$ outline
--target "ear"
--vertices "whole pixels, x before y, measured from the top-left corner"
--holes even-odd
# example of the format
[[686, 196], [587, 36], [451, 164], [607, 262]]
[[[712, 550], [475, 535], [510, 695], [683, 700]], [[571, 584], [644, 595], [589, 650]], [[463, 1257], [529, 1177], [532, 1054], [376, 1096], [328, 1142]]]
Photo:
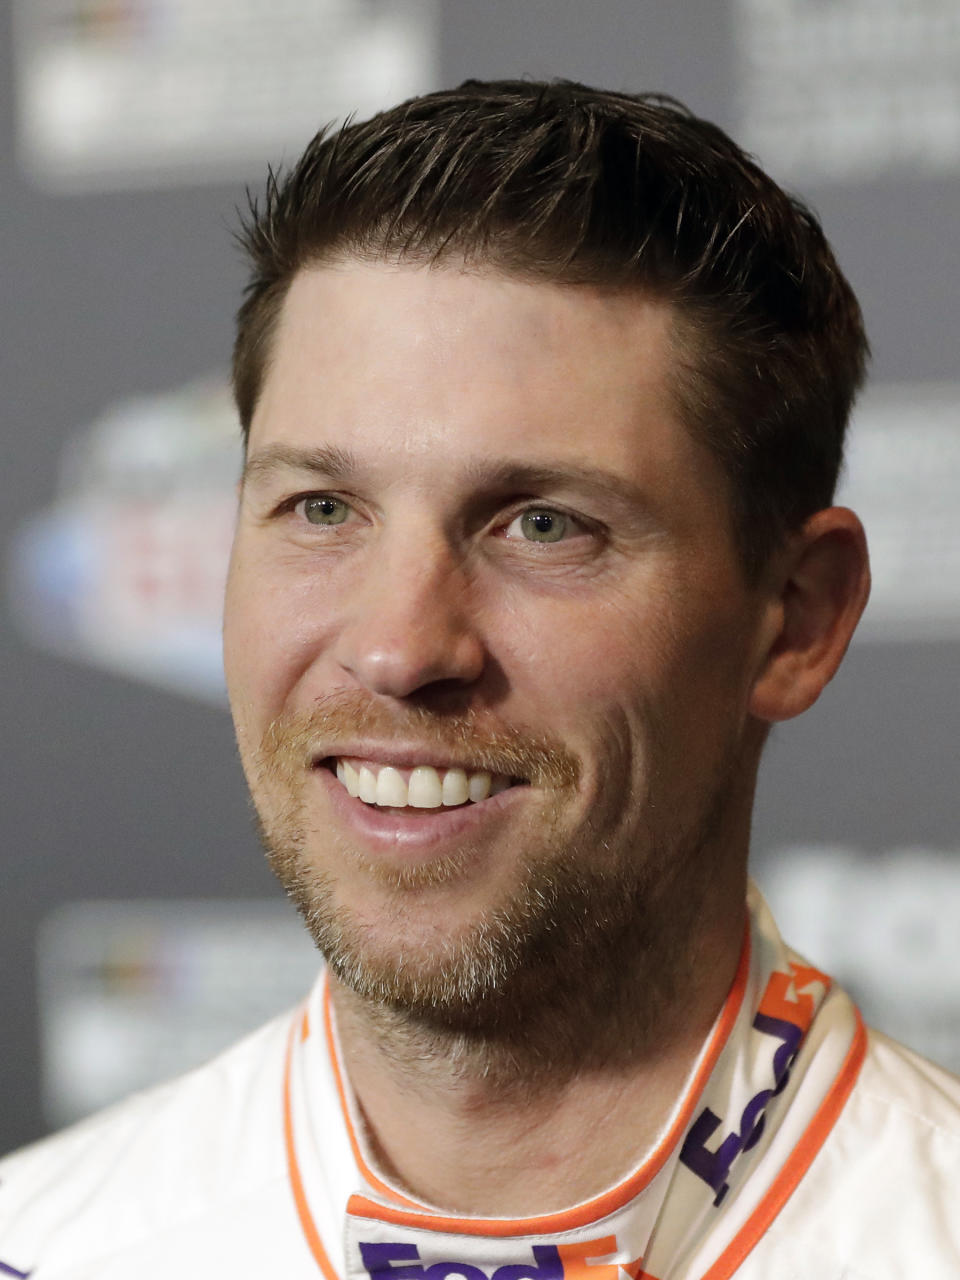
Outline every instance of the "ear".
[[751, 692], [749, 711], [758, 719], [769, 722], [786, 720], [800, 714], [814, 703], [839, 666], [869, 596], [870, 582], [869, 560], [863, 528], [857, 516], [847, 508], [833, 507], [815, 513], [791, 542], [777, 564], [768, 616], [768, 633], [760, 672]]

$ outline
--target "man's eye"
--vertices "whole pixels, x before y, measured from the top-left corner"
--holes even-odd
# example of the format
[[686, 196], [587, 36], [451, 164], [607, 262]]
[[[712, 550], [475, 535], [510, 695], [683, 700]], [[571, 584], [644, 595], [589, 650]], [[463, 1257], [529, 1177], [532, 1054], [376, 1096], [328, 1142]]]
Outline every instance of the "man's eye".
[[347, 518], [350, 512], [350, 508], [347, 503], [337, 497], [326, 495], [316, 495], [303, 499], [298, 505], [305, 519], [315, 525], [335, 525], [343, 523]]
[[563, 513], [549, 508], [533, 508], [522, 513], [514, 519], [506, 529], [506, 536], [541, 543], [552, 543], [562, 540], [574, 527], [573, 521]]

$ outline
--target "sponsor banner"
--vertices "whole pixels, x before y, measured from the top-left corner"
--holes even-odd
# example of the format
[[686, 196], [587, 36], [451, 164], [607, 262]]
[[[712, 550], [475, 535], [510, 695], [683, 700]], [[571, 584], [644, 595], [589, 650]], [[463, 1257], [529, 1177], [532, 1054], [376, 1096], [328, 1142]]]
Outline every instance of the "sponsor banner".
[[61, 461], [59, 493], [51, 506], [28, 522], [13, 541], [9, 579], [10, 608], [24, 633], [42, 648], [189, 696], [225, 705], [221, 647], [222, 601], [236, 506], [236, 487], [241, 465], [240, 429], [226, 385], [211, 380], [169, 394], [143, 397], [119, 404], [71, 442]]
[[960, 1012], [956, 976], [960, 969], [960, 935], [955, 924], [960, 915], [960, 856], [957, 852], [914, 849], [867, 851], [821, 846], [777, 850], [764, 858], [758, 877], [785, 938], [801, 952], [822, 963], [856, 1000], [868, 1022], [951, 1070], [960, 1073]]
[[903, 641], [960, 639], [960, 511], [955, 497], [960, 486], [960, 384], [956, 383], [880, 384], [868, 390], [855, 412], [838, 500], [856, 510], [866, 526], [873, 577], [871, 598], [857, 634], [857, 639]]
[[283, 155], [293, 159], [320, 126], [354, 113], [362, 117], [434, 85], [438, 0], [17, 0], [15, 19], [19, 144], [23, 165], [48, 187], [64, 191], [246, 178]]
[[795, 181], [867, 181], [892, 172], [933, 177], [960, 172], [960, 7], [953, 0], [743, 0], [734, 0], [736, 59], [734, 81], [739, 96], [740, 122], [736, 136], [769, 167]]
[[197, 1066], [300, 999], [315, 979], [319, 960], [310, 938], [285, 901], [135, 901], [79, 902], [63, 905], [45, 919], [37, 937], [44, 1111], [51, 1128], [62, 1126], [134, 1092]]

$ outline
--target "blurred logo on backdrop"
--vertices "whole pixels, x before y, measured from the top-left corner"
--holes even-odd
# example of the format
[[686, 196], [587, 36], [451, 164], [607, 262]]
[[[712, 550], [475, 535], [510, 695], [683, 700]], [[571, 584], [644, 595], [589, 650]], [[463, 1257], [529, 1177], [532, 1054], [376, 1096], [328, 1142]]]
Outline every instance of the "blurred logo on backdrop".
[[960, 1073], [960, 1012], [957, 1001], [957, 975], [960, 970], [960, 879], [957, 852], [914, 849], [860, 851], [818, 846], [776, 850], [765, 861], [758, 879], [787, 942], [847, 987], [869, 1023], [951, 1070]]
[[46, 186], [59, 192], [245, 178], [292, 147], [296, 156], [321, 125], [356, 112], [361, 117], [434, 86], [439, 0], [17, 0], [14, 17], [19, 149], [22, 166]]
[[895, 171], [930, 177], [960, 172], [960, 7], [955, 0], [765, 0], [734, 0], [735, 39], [738, 56], [735, 79], [740, 104], [742, 141], [773, 171], [789, 175], [791, 182], [870, 180]]
[[222, 600], [236, 505], [235, 489], [241, 464], [239, 425], [227, 387], [213, 380], [172, 393], [129, 400], [116, 405], [71, 442], [61, 458], [59, 492], [51, 506], [26, 523], [13, 543], [9, 583], [13, 614], [26, 635], [42, 648], [183, 694], [217, 702], [225, 701], [221, 654]]
[[960, 508], [956, 497], [960, 481], [960, 383], [914, 383], [869, 386], [854, 415], [837, 501], [853, 508], [864, 522], [870, 549], [873, 583], [870, 601], [857, 633], [857, 641], [960, 641]]
[[50, 1126], [64, 1125], [140, 1089], [195, 1067], [302, 998], [316, 977], [320, 958], [295, 913], [282, 901], [185, 901], [70, 902], [56, 909], [44, 921], [37, 937], [43, 1104]]
[[[190, 696], [224, 702], [220, 636], [223, 590], [235, 512], [235, 490], [240, 464], [239, 426], [226, 386], [210, 381], [167, 394], [131, 399], [112, 408], [71, 442], [61, 459], [59, 492], [51, 506], [27, 523], [13, 543], [10, 577], [11, 610], [27, 636], [47, 650]], [[874, 592], [859, 633], [861, 641], [960, 640], [960, 516], [955, 497], [960, 478], [960, 385], [921, 384], [872, 388], [857, 411], [840, 498], [863, 516], [872, 548]]]

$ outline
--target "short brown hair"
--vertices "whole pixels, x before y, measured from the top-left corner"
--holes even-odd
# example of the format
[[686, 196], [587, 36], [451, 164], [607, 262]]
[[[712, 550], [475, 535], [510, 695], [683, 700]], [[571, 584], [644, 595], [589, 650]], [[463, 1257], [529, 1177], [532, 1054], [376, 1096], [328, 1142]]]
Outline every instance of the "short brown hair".
[[245, 438], [265, 374], [272, 335], [288, 285], [300, 268], [347, 256], [437, 262], [449, 258], [561, 283], [635, 288], [676, 303], [678, 323], [676, 394], [681, 418], [718, 458], [730, 485], [734, 524], [746, 569], [753, 577], [789, 531], [833, 499], [850, 407], [862, 381], [868, 349], [859, 306], [810, 209], [784, 192], [724, 132], [664, 95], [626, 95], [569, 82], [467, 81], [457, 89], [424, 95], [361, 122], [319, 132], [288, 175], [270, 174], [263, 206], [253, 199], [239, 235], [253, 268], [240, 311], [233, 361], [233, 385]]

